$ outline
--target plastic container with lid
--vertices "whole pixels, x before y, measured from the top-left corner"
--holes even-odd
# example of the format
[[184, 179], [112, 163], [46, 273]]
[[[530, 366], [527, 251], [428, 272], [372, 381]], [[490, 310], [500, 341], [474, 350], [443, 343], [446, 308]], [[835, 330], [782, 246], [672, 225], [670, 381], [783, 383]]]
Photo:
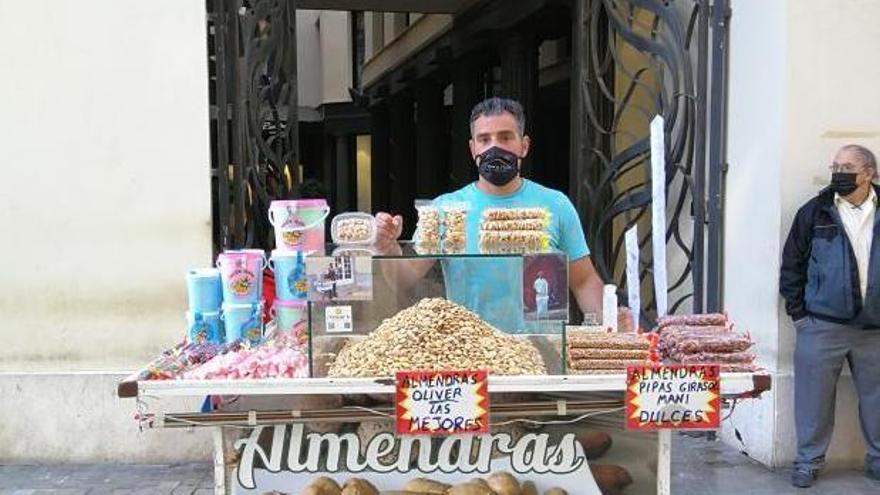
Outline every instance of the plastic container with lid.
[[331, 237], [334, 243], [338, 245], [370, 245], [375, 242], [376, 232], [375, 218], [371, 214], [360, 212], [346, 212], [335, 216], [331, 223]]
[[270, 203], [269, 214], [269, 219], [274, 228], [277, 249], [308, 251], [319, 251], [324, 249], [325, 241], [325, 221], [331, 210], [324, 199], [314, 199], [284, 200], [275, 200]]
[[338, 247], [332, 252], [331, 256], [336, 257], [340, 256], [359, 257], [373, 257], [377, 255], [377, 251], [368, 246], [351, 246], [343, 245]]

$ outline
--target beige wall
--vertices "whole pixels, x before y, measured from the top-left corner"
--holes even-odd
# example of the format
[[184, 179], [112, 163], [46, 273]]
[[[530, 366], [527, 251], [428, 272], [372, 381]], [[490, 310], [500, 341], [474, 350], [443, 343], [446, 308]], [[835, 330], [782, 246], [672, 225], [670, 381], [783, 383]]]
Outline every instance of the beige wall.
[[[13, 214], [0, 216], [0, 227], [9, 235], [0, 252], [15, 262], [6, 273], [15, 283], [0, 291], [0, 311], [7, 319], [0, 333], [7, 343], [0, 351], [0, 369], [128, 368], [136, 366], [180, 336], [185, 306], [184, 269], [211, 263], [208, 119], [204, 8], [199, 2], [153, 2], [148, 6], [127, 2], [110, 2], [85, 10], [49, 2], [18, 3], [2, 0], [0, 4], [0, 53], [13, 77], [0, 80], [0, 140], [5, 164], [13, 168], [0, 204]], [[300, 64], [302, 104], [316, 107], [322, 103], [348, 101], [347, 87], [351, 86], [349, 13], [324, 11], [320, 25], [316, 13], [300, 12], [300, 55], [318, 45], [317, 63]], [[21, 19], [40, 19], [47, 32], [34, 38], [34, 24]], [[31, 338], [10, 338], [24, 333]]]
[[352, 61], [351, 16], [348, 12], [334, 11], [297, 10], [297, 21], [299, 104], [301, 108], [317, 109], [322, 104], [330, 103], [349, 102], [348, 88], [352, 87]]
[[[122, 463], [156, 463], [207, 462], [211, 460], [211, 433], [209, 428], [140, 430], [134, 414], [138, 412], [135, 400], [116, 398], [116, 385], [126, 374], [109, 372], [9, 373], [0, 372], [0, 416], [3, 420], [0, 430], [0, 463], [90, 463], [99, 462]], [[146, 398], [152, 412], [180, 413], [198, 410], [203, 399], [199, 397], [174, 398], [166, 397], [161, 400]]]
[[[880, 152], [880, 98], [876, 98], [880, 64], [875, 48], [880, 44], [880, 3], [866, 0], [802, 0], [792, 1], [732, 0], [729, 139], [725, 241], [725, 306], [741, 329], [752, 332], [761, 359], [774, 373], [774, 391], [762, 400], [741, 405], [728, 424], [726, 439], [764, 463], [780, 466], [789, 465], [794, 455], [793, 367], [792, 362], [795, 334], [778, 293], [778, 272], [782, 246], [797, 208], [829, 182], [827, 167], [836, 148], [848, 142], [860, 142]], [[831, 464], [860, 465], [863, 454], [851, 378], [847, 376], [841, 379], [837, 400], [836, 429], [828, 459]], [[741, 432], [745, 446], [733, 438], [733, 427]]]
[[321, 12], [313, 10], [298, 10], [296, 15], [297, 21], [297, 55], [298, 85], [298, 101], [300, 107], [316, 108], [322, 103], [323, 93], [322, 87], [323, 79], [322, 71], [318, 70], [321, 66], [321, 39], [319, 23]]
[[0, 342], [0, 370], [133, 368], [184, 335], [185, 269], [211, 263], [210, 171], [205, 10], [203, 0], [160, 0], [148, 2], [96, 0], [86, 6], [76, 2], [0, 0], [0, 54], [4, 76], [0, 78], [0, 153], [4, 179], [0, 199], [0, 258], [6, 260], [0, 291]]
[[[4, 187], [0, 188], [0, 258], [6, 260], [0, 288], [0, 395], [9, 400], [0, 401], [0, 462], [160, 462], [210, 459], [208, 432], [154, 431], [138, 434], [133, 400], [115, 398], [115, 383], [185, 335], [186, 269], [212, 264], [209, 122], [205, 8], [203, 0], [94, 0], [86, 6], [76, 2], [0, 0], [0, 151]], [[298, 17], [300, 57], [300, 100], [304, 106], [347, 100], [351, 79], [348, 13], [322, 13], [323, 30], [316, 14], [302, 13]], [[170, 411], [192, 410], [199, 405], [190, 400], [160, 404]]]
[[347, 12], [324, 11], [320, 12], [320, 56], [318, 64], [322, 75], [322, 103], [337, 103], [350, 101], [348, 90], [352, 85], [352, 64], [351, 15]]

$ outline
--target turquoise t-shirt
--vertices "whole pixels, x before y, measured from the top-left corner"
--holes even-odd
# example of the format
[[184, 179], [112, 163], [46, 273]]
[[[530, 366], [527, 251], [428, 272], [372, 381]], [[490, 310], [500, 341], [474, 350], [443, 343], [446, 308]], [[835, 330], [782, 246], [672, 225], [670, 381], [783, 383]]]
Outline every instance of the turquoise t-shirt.
[[[497, 328], [512, 333], [524, 330], [523, 313], [522, 286], [523, 265], [520, 256], [494, 259], [475, 259], [461, 258], [444, 260], [443, 267], [447, 298], [476, 312], [485, 320]], [[550, 239], [550, 248], [564, 252], [572, 262], [590, 254], [579, 218], [573, 204], [563, 193], [525, 179], [522, 185], [516, 192], [502, 196], [489, 195], [477, 188], [476, 183], [472, 183], [456, 191], [440, 196], [434, 200], [434, 204], [466, 203], [470, 208], [466, 218], [467, 240], [467, 254], [479, 254], [479, 234], [482, 212], [488, 208], [544, 208], [551, 214], [547, 231]]]

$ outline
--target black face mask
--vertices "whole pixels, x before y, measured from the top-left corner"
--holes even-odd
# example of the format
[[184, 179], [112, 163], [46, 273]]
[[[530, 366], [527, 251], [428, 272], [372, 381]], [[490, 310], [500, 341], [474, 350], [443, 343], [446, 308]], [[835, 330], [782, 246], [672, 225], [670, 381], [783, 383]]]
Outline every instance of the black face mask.
[[498, 186], [503, 186], [511, 182], [519, 174], [518, 163], [519, 157], [515, 154], [496, 146], [494, 146], [477, 156], [479, 174], [493, 185]]
[[858, 187], [856, 181], [858, 173], [844, 172], [833, 172], [832, 177], [831, 186], [832, 190], [841, 196], [847, 196], [855, 191]]

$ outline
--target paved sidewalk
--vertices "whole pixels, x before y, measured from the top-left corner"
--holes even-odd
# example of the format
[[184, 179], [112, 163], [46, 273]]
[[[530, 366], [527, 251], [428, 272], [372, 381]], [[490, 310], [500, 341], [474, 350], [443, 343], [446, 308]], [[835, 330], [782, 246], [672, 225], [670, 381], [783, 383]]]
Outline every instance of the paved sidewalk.
[[720, 441], [711, 441], [679, 435], [673, 435], [672, 490], [673, 495], [698, 495], [715, 494], [748, 495], [880, 495], [880, 483], [867, 478], [861, 470], [828, 470], [823, 472], [814, 486], [808, 489], [795, 488], [790, 483], [791, 470], [785, 469], [774, 472]]
[[160, 465], [94, 464], [50, 465], [0, 465], [0, 495], [86, 495], [118, 494], [183, 495], [213, 495], [213, 473], [211, 465], [207, 463], [194, 463], [192, 464]]
[[[823, 473], [816, 485], [809, 489], [795, 489], [789, 483], [789, 470], [773, 472], [722, 443], [676, 435], [673, 441], [672, 493], [676, 495], [795, 495], [859, 495], [880, 494], [880, 482], [870, 480], [857, 470], [834, 470]], [[91, 464], [85, 465], [0, 465], [0, 495], [63, 495], [142, 494], [207, 495], [212, 493], [213, 475], [210, 464], [192, 464], [160, 465]], [[626, 494], [639, 495], [628, 490]]]

